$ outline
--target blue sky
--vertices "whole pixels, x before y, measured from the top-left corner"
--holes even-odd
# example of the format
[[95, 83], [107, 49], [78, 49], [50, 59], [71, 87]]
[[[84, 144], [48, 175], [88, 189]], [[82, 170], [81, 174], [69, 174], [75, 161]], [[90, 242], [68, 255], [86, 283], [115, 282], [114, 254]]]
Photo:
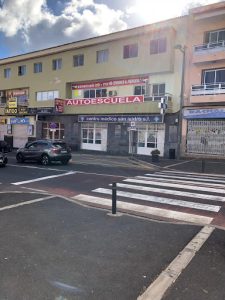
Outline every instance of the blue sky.
[[159, 21], [179, 16], [185, 14], [190, 7], [219, 2], [219, 0], [139, 0], [0, 0], [0, 58], [8, 57], [37, 50], [105, 34]]

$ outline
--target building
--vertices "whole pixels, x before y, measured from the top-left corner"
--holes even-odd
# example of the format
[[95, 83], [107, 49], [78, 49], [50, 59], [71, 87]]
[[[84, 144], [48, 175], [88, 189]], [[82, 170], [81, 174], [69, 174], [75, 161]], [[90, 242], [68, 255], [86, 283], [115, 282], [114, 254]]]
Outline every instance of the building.
[[198, 157], [212, 157], [225, 158], [225, 1], [215, 4], [209, 5], [192, 9], [189, 13], [188, 30], [186, 56], [184, 91], [183, 98], [184, 102], [182, 130], [182, 154], [187, 156]]
[[182, 57], [176, 49], [176, 45], [185, 45], [188, 16], [178, 18], [76, 42], [37, 51], [0, 60], [0, 138], [9, 141], [16, 148], [23, 146], [27, 141], [37, 138], [65, 139], [75, 149], [81, 149], [89, 151], [99, 151], [114, 154], [126, 154], [151, 155], [152, 150], [159, 149], [161, 156], [176, 155], [178, 143], [177, 139], [182, 69]]

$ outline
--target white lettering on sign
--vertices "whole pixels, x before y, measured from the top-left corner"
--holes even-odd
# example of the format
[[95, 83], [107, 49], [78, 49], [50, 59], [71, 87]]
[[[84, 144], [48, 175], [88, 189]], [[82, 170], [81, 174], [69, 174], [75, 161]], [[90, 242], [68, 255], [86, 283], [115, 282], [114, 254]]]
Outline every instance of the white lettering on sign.
[[139, 103], [143, 103], [144, 101], [144, 96], [142, 95], [138, 95], [140, 96], [135, 96], [115, 97], [111, 97], [93, 98], [85, 98], [71, 99], [67, 99], [65, 100], [65, 104], [68, 106], [74, 106], [87, 105], [106, 104], [120, 104]]

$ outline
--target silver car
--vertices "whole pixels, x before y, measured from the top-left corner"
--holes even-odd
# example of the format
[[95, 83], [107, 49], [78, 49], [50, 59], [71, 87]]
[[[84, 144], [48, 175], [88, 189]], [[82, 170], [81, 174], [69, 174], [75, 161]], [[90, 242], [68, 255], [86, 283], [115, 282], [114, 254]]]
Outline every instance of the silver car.
[[35, 140], [37, 141], [27, 143], [24, 148], [18, 148], [16, 156], [17, 162], [21, 163], [29, 160], [30, 161], [37, 161], [41, 163], [43, 164], [41, 165], [47, 165], [54, 161], [58, 161], [65, 165], [68, 164], [68, 163], [72, 156], [70, 147], [63, 141], [61, 140]]

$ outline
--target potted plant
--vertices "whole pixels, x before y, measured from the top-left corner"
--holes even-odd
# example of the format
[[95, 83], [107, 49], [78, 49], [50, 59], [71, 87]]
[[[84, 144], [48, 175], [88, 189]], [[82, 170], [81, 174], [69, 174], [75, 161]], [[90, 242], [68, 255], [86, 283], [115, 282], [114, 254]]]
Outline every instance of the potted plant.
[[157, 149], [151, 151], [152, 158], [152, 162], [159, 162], [159, 157], [160, 151]]

